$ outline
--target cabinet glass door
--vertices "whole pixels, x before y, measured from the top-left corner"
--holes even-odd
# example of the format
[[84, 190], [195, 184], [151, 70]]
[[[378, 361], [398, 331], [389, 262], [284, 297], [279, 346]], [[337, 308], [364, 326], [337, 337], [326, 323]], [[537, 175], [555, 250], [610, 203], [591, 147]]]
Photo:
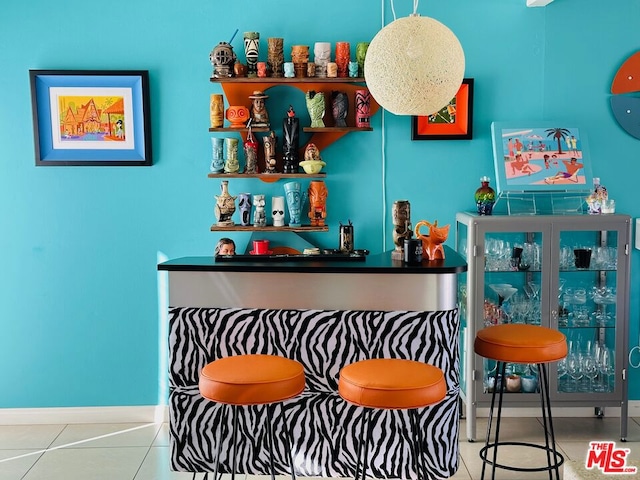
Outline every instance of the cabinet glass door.
[[618, 390], [615, 360], [618, 344], [616, 328], [619, 322], [617, 313], [620, 300], [618, 280], [618, 231], [567, 231], [559, 231], [559, 244], [557, 278], [558, 293], [557, 326], [567, 337], [568, 356], [557, 364], [557, 395], [569, 397], [579, 394], [609, 394]]

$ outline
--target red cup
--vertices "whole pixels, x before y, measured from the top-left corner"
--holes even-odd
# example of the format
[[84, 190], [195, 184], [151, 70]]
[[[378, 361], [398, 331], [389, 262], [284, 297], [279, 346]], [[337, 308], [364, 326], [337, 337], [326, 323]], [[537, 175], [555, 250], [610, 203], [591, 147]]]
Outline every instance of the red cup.
[[268, 253], [269, 249], [269, 240], [254, 240], [253, 243], [253, 254], [258, 255], [264, 255]]

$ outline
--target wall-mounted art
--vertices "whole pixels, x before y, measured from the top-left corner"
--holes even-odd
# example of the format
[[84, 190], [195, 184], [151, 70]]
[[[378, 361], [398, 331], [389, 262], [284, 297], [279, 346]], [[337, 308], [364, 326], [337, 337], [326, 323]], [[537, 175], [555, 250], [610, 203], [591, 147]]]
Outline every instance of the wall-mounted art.
[[455, 97], [444, 107], [437, 112], [426, 116], [412, 116], [412, 140], [451, 140], [472, 139], [473, 99], [474, 79], [465, 77]]
[[589, 191], [592, 185], [591, 163], [589, 157], [586, 137], [580, 129], [570, 124], [554, 122], [534, 123], [536, 122], [504, 123], [493, 122], [492, 127], [493, 146], [497, 185], [499, 192], [564, 191]]
[[148, 71], [81, 71], [59, 70], [30, 70], [36, 166], [147, 166], [152, 164], [148, 77]]
[[611, 105], [612, 111], [619, 125], [628, 133], [634, 137], [640, 139], [640, 98], [633, 96], [640, 92], [640, 51], [627, 58], [616, 74], [611, 86], [611, 93], [614, 94], [611, 98]]

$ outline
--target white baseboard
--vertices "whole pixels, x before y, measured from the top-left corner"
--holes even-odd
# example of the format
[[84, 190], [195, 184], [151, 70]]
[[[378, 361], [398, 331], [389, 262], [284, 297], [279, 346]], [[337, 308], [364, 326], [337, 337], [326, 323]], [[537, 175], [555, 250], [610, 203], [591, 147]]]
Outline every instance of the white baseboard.
[[168, 407], [164, 405], [149, 406], [102, 407], [71, 407], [49, 408], [26, 408], [0, 409], [0, 425], [50, 424], [78, 424], [101, 423], [162, 423], [168, 421]]

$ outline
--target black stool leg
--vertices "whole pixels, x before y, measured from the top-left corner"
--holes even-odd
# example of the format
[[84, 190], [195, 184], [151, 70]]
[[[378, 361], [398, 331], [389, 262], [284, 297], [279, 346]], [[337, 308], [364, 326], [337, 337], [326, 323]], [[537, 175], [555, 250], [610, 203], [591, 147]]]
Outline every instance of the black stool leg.
[[236, 445], [237, 435], [238, 413], [238, 408], [237, 404], [232, 406], [233, 418], [233, 423], [232, 444], [232, 448], [231, 480], [235, 480], [236, 458]]
[[[495, 479], [496, 466], [497, 462], [497, 454], [499, 438], [501, 415], [504, 388], [505, 384], [504, 377], [506, 366], [506, 362], [497, 362], [496, 367], [496, 374], [494, 382], [494, 386], [489, 414], [487, 432], [484, 450], [481, 451], [481, 458], [483, 461], [481, 479], [484, 480], [486, 465], [488, 462], [486, 458], [488, 448], [490, 444], [493, 419], [493, 414], [495, 403], [496, 391], [498, 387], [498, 378], [500, 378], [500, 390], [498, 396], [498, 409], [496, 423], [496, 428], [493, 446], [493, 458], [491, 480]], [[482, 457], [482, 452], [484, 451], [484, 457]]]
[[289, 457], [291, 469], [291, 480], [296, 480], [295, 471], [295, 467], [293, 449], [293, 441], [291, 432], [287, 421], [285, 407], [285, 403], [283, 402], [279, 405], [281, 405], [281, 421], [284, 427], [285, 435], [285, 447], [289, 453]]
[[[540, 385], [541, 402], [543, 418], [543, 424], [545, 436], [545, 444], [547, 452], [549, 479], [553, 479], [552, 470], [555, 470], [556, 476], [556, 480], [559, 480], [559, 467], [565, 460], [558, 462], [558, 457], [555, 439], [555, 435], [552, 418], [550, 396], [548, 380], [548, 372], [545, 364], [538, 364], [539, 377], [541, 380]], [[551, 457], [553, 453], [553, 464]]]
[[[366, 476], [368, 445], [372, 433], [371, 422], [371, 415], [372, 409], [364, 408], [362, 414], [361, 427], [360, 440], [356, 450], [357, 459], [354, 479], [358, 480], [360, 471], [360, 463], [362, 458], [362, 480], [364, 480]], [[367, 432], [365, 438], [365, 427]], [[364, 450], [364, 458], [363, 455], [363, 448]]]
[[[223, 426], [226, 421], [227, 411], [227, 405], [222, 403], [221, 410], [221, 417], [219, 423], [217, 427], [216, 442], [216, 460], [213, 480], [217, 480], [219, 467], [222, 436], [222, 430]], [[208, 473], [205, 473], [203, 480], [208, 480]], [[195, 472], [194, 474], [194, 480], [195, 480]]]
[[273, 452], [274, 439], [273, 430], [273, 423], [272, 412], [273, 404], [266, 405], [267, 421], [268, 450], [269, 454], [269, 458], [271, 477], [272, 480], [275, 480], [274, 457]]
[[[413, 433], [414, 441], [413, 441], [416, 458], [416, 469], [417, 479], [421, 478], [425, 479], [428, 478], [426, 465], [425, 463], [424, 446], [422, 432], [419, 421], [418, 413], [418, 409], [411, 409], [409, 412]], [[420, 475], [420, 470], [422, 470], [422, 478]]]

